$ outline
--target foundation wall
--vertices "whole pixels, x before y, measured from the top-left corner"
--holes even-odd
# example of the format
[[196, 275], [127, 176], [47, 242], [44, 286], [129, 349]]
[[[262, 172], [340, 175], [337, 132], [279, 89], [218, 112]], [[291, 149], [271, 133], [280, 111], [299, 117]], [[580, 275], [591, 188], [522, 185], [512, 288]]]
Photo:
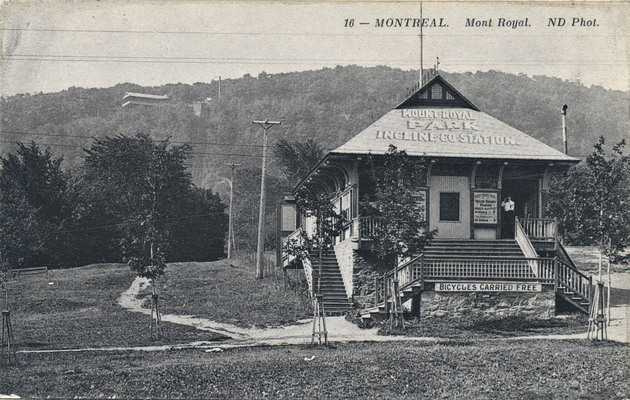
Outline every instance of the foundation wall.
[[459, 318], [464, 317], [475, 317], [490, 318], [520, 316], [529, 318], [546, 319], [553, 317], [555, 313], [555, 293], [552, 286], [543, 286], [543, 292], [502, 292], [496, 293], [474, 292], [439, 292], [432, 290], [427, 290], [421, 293], [420, 312], [421, 318], [445, 317]]
[[353, 243], [349, 240], [345, 240], [335, 245], [334, 249], [336, 257], [340, 270], [348, 298], [351, 298], [354, 290], [353, 285], [354, 257]]

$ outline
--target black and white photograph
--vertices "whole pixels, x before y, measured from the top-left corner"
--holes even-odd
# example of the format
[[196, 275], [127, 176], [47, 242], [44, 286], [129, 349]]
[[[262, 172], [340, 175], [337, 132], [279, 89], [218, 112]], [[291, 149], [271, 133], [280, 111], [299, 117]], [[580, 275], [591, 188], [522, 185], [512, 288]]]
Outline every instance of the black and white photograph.
[[630, 399], [630, 3], [623, 1], [533, 2], [422, 1], [0, 0], [0, 312], [0, 399], [603, 399]]

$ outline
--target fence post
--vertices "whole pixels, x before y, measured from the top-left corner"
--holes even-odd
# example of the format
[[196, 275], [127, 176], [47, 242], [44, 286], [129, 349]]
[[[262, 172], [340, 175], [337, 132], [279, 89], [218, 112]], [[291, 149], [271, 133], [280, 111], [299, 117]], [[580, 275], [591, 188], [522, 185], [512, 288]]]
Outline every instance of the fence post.
[[424, 269], [425, 261], [424, 263], [425, 257], [424, 252], [421, 256], [420, 261], [420, 277], [422, 284], [424, 290]]
[[383, 300], [386, 314], [387, 313], [389, 312], [388, 301], [387, 302], [388, 296], [388, 286], [387, 282], [386, 273], [384, 273], [383, 276]]
[[557, 256], [555, 257], [554, 258], [554, 292], [557, 292], [558, 290], [559, 284], [559, 280], [558, 271], [559, 273], [558, 266], [558, 260]]
[[375, 308], [378, 304], [378, 290], [379, 292], [378, 285], [378, 278], [376, 275], [374, 278], [374, 306]]

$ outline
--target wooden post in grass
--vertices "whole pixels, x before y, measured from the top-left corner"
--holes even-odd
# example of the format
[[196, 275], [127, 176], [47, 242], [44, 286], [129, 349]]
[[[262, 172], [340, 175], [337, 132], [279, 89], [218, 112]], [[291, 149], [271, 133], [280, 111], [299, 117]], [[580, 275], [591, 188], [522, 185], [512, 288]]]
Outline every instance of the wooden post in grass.
[[322, 338], [323, 336], [325, 346], [328, 344], [327, 337], [327, 333], [325, 318], [325, 313], [323, 301], [323, 295], [317, 294], [314, 298], [314, 311], [312, 338], [311, 344], [315, 344], [315, 338], [318, 337], [318, 344], [322, 345]]
[[9, 277], [8, 272], [8, 268], [5, 263], [2, 284], [2, 288], [5, 293], [5, 299], [4, 306], [1, 312], [2, 314], [2, 321], [0, 341], [0, 365], [4, 365], [6, 360], [6, 364], [9, 365], [13, 363], [17, 363], [16, 355], [14, 345], [14, 339], [10, 315], [10, 311], [8, 305], [8, 281]]
[[607, 339], [606, 316], [605, 311], [604, 288], [604, 282], [600, 280], [596, 284], [590, 307], [589, 314], [588, 328], [587, 335], [587, 339], [599, 340], [603, 340]]
[[321, 293], [321, 287], [323, 248], [324, 244], [323, 237], [323, 218], [320, 214], [318, 217], [318, 228], [319, 232], [318, 245], [318, 253], [319, 257], [318, 264], [316, 290], [314, 280], [312, 281], [314, 286], [313, 290], [315, 294], [313, 297], [314, 311], [313, 328], [312, 339], [311, 343], [314, 344], [316, 335], [318, 338], [318, 342], [321, 346], [323, 335], [325, 345], [328, 345], [325, 317], [325, 313], [323, 301], [323, 296]]
[[398, 270], [398, 266], [395, 266], [392, 284], [391, 302], [391, 306], [389, 314], [389, 330], [392, 331], [397, 328], [401, 329], [404, 327], [403, 322], [403, 313], [401, 300], [399, 290]]
[[161, 337], [161, 315], [159, 305], [159, 296], [156, 291], [156, 286], [155, 280], [152, 280], [152, 284], [151, 307], [151, 323], [150, 330], [152, 339], [157, 340]]
[[11, 321], [10, 316], [10, 310], [4, 309], [2, 312], [2, 330], [0, 344], [0, 365], [4, 365], [6, 360], [6, 364], [9, 365], [13, 363], [17, 363], [16, 355], [14, 345], [14, 340]]

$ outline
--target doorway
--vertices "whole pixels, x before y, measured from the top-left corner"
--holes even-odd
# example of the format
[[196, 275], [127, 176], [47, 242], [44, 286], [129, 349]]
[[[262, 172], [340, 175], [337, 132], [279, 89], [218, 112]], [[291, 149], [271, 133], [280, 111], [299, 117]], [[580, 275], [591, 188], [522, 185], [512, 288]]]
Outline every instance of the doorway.
[[539, 191], [539, 183], [538, 179], [531, 179], [520, 177], [508, 178], [503, 180], [502, 184], [501, 199], [502, 201], [509, 197], [514, 203], [514, 211], [512, 217], [502, 206], [501, 211], [501, 238], [514, 238], [514, 230], [513, 220], [514, 216], [520, 218], [537, 218], [539, 215], [539, 203], [538, 199]]

